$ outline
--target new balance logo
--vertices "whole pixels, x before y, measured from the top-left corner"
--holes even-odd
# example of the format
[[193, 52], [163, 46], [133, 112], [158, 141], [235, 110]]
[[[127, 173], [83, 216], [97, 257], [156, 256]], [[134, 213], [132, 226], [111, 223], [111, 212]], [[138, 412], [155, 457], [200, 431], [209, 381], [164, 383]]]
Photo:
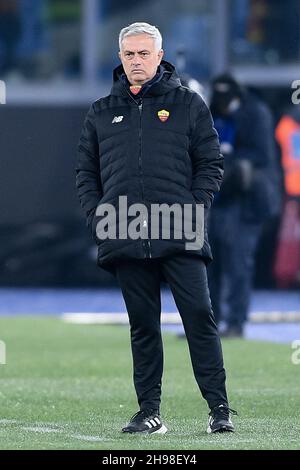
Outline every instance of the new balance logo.
[[124, 117], [125, 116], [115, 116], [112, 121], [112, 123], [117, 123], [122, 122], [122, 121]]

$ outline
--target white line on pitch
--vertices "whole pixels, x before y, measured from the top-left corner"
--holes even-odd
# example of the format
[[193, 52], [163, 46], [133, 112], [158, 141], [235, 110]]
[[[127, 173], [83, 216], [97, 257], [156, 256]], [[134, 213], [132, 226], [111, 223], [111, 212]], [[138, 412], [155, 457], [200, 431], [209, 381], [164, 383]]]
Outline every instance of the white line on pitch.
[[26, 431], [40, 433], [44, 434], [45, 433], [49, 433], [64, 434], [66, 437], [84, 441], [95, 442], [101, 442], [109, 440], [98, 436], [94, 436], [84, 435], [76, 433], [68, 433], [63, 429], [59, 428], [56, 424], [51, 424], [58, 427], [55, 428], [49, 427], [49, 423], [47, 424], [40, 423], [31, 425], [27, 424], [27, 425], [22, 422], [17, 420], [1, 419], [0, 421], [0, 425], [17, 425], [21, 430]]

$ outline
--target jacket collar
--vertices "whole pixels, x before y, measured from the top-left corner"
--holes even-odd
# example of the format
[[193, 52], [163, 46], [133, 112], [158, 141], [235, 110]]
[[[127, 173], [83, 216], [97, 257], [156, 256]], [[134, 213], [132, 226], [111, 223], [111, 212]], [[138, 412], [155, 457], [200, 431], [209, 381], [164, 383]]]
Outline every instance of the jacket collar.
[[[174, 89], [180, 87], [181, 83], [174, 66], [170, 63], [163, 60], [158, 68], [155, 76], [148, 82], [143, 85], [139, 96], [143, 96], [147, 93], [147, 96], [156, 96], [163, 95]], [[117, 96], [128, 96], [129, 88], [129, 84], [122, 65], [120, 65], [113, 70], [113, 85], [111, 90], [111, 94]]]

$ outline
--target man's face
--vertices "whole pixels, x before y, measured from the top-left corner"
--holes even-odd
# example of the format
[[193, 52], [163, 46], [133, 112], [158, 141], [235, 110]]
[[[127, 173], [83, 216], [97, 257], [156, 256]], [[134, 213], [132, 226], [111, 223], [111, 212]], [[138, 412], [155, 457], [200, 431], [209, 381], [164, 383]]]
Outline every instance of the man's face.
[[163, 50], [156, 49], [154, 39], [147, 34], [141, 34], [139, 35], [125, 37], [122, 42], [121, 49], [119, 56], [123, 66], [124, 70], [129, 82], [133, 85], [141, 85], [152, 79], [156, 73], [157, 68], [161, 61], [163, 56]]

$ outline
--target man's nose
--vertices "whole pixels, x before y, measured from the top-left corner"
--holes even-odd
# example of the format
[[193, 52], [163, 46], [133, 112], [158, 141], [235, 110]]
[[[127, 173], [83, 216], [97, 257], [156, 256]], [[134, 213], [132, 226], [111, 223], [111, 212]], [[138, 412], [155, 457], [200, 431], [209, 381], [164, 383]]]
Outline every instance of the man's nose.
[[137, 53], [135, 56], [134, 54], [133, 61], [133, 65], [140, 65], [141, 61], [139, 56], [138, 55]]

